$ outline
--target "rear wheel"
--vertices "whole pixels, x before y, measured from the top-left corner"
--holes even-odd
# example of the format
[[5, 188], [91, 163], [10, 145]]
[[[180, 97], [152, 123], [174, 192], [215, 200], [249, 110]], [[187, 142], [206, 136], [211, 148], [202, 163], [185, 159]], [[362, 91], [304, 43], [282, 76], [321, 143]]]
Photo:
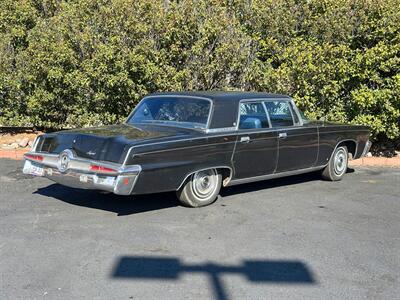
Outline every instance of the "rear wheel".
[[221, 187], [222, 181], [222, 176], [218, 173], [216, 169], [209, 169], [200, 171], [199, 171], [191, 175], [189, 179], [185, 183], [181, 189], [177, 192], [177, 196], [182, 204], [189, 207], [199, 207], [208, 205], [214, 202], [217, 198]]
[[322, 172], [322, 177], [327, 180], [334, 181], [338, 181], [342, 179], [347, 170], [348, 160], [348, 151], [346, 146], [338, 146], [335, 151], [331, 157], [327, 165]]

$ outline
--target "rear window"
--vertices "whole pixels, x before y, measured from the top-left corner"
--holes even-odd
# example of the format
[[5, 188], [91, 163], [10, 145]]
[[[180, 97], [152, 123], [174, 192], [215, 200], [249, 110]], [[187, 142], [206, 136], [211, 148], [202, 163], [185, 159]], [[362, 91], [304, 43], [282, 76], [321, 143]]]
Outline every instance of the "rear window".
[[139, 123], [163, 124], [195, 128], [206, 128], [211, 108], [211, 101], [205, 99], [184, 97], [171, 96], [171, 97], [150, 97], [142, 101], [136, 109], [134, 113], [127, 122], [132, 124]]

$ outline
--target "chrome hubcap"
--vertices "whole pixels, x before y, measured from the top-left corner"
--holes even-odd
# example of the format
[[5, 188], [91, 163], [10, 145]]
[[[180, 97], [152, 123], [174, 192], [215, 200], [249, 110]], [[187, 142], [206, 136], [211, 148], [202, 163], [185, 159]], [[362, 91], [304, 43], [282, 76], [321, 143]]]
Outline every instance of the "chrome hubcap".
[[347, 166], [347, 157], [346, 153], [344, 149], [339, 149], [336, 154], [335, 156], [334, 163], [334, 170], [335, 174], [339, 176], [343, 175], [346, 170]]
[[216, 172], [213, 168], [212, 170], [208, 170], [200, 171], [196, 173], [193, 175], [192, 184], [192, 189], [194, 194], [200, 199], [206, 199], [214, 193], [216, 188], [217, 188], [217, 174]]

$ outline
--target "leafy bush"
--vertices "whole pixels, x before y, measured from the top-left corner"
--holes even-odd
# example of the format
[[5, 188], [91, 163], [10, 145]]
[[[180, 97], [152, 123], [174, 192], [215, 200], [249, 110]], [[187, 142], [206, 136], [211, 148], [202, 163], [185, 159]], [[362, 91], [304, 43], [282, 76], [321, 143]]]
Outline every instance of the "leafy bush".
[[73, 127], [114, 123], [123, 120], [145, 94], [157, 91], [231, 89], [266, 91], [292, 95], [299, 106], [311, 118], [326, 116], [328, 120], [370, 125], [373, 131], [373, 137], [381, 139], [400, 139], [400, 0], [323, 0], [319, 1], [293, 0], [241, 0], [237, 1], [207, 0], [158, 1], [154, 0], [1, 0], [0, 6], [0, 124], [48, 127]]

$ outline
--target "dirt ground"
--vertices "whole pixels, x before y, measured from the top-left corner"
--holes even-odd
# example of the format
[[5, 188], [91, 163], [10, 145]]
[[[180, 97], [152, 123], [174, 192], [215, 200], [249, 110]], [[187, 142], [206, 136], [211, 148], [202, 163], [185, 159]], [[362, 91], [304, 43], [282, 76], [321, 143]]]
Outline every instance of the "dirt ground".
[[18, 143], [22, 140], [26, 138], [30, 139], [28, 140], [33, 140], [35, 139], [37, 135], [42, 134], [42, 132], [30, 132], [18, 133], [0, 132], [0, 145], [5, 144], [11, 144], [16, 142]]

